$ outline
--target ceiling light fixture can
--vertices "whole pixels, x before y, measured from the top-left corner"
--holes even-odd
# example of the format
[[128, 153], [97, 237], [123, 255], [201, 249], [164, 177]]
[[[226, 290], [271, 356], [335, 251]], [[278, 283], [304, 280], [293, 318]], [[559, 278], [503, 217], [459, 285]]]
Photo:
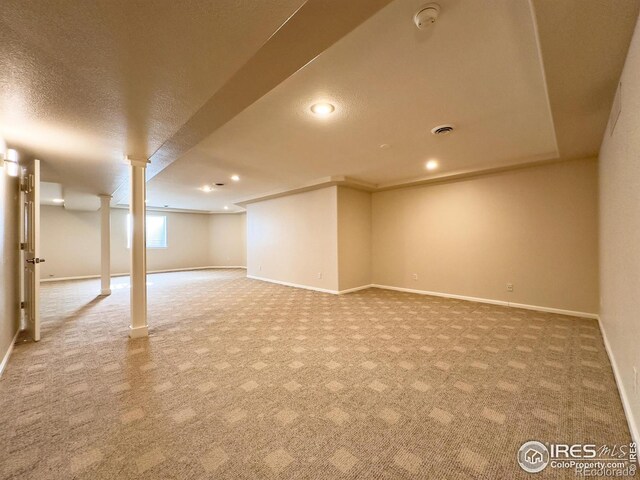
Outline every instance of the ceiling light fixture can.
[[6, 154], [6, 160], [17, 163], [19, 159], [19, 156], [17, 150], [13, 149], [7, 149]]
[[235, 174], [231, 176], [231, 180], [236, 182], [240, 180], [240, 176]]
[[11, 177], [17, 177], [19, 174], [19, 167], [18, 163], [6, 160], [4, 162], [7, 174]]
[[335, 109], [334, 105], [327, 103], [316, 103], [310, 107], [311, 112], [316, 116], [325, 117], [333, 113]]
[[426, 162], [426, 169], [431, 171], [436, 169], [438, 166], [438, 161], [433, 159], [430, 160]]

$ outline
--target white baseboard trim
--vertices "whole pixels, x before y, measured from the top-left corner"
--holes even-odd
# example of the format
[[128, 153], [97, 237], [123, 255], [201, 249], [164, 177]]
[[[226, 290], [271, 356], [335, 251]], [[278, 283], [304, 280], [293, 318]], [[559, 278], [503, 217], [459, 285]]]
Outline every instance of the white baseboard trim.
[[373, 284], [370, 287], [425, 295], [469, 301], [518, 308], [539, 311], [549, 313], [553, 313], [584, 318], [598, 319], [598, 314], [583, 312], [531, 305], [515, 303], [499, 300], [490, 299], [437, 292], [412, 289], [385, 285]]
[[242, 269], [246, 270], [248, 268], [245, 266], [210, 266], [205, 268], [214, 269]]
[[263, 281], [276, 284], [285, 286], [298, 288], [320, 292], [324, 293], [335, 294], [339, 294], [340, 292], [336, 290], [324, 289], [322, 288], [287, 282], [261, 277], [251, 275], [247, 275], [247, 278], [257, 280]]
[[632, 411], [630, 397], [627, 393], [623, 383], [621, 374], [611, 347], [606, 334], [604, 327], [600, 318], [598, 316], [598, 323], [608, 357], [610, 361], [620, 397], [622, 402], [623, 408], [631, 435], [633, 440], [636, 444], [640, 444], [640, 427], [636, 421]]
[[344, 294], [362, 290], [369, 288], [377, 288], [402, 292], [456, 299], [467, 301], [490, 304], [537, 311], [578, 317], [583, 318], [598, 319], [598, 314], [575, 311], [539, 306], [515, 303], [499, 300], [490, 299], [437, 292], [405, 288], [386, 285], [372, 284], [339, 291], [275, 280], [251, 275], [247, 275], [247, 278], [264, 281], [281, 285], [332, 294]]
[[370, 283], [369, 285], [365, 285], [348, 289], [338, 291], [337, 294], [341, 294], [339, 295], [350, 293], [367, 289], [371, 288], [372, 286]]
[[[203, 266], [201, 267], [189, 267], [173, 269], [153, 270], [147, 272], [148, 274], [163, 273], [200, 270], [213, 269], [246, 269], [246, 266]], [[48, 282], [63, 281], [87, 279], [91, 279], [100, 278], [100, 275], [88, 275], [86, 276], [56, 277], [53, 278], [41, 279], [40, 282]], [[130, 273], [115, 273], [110, 276], [115, 277], [128, 276]]]
[[576, 311], [560, 309], [548, 307], [539, 306], [523, 304], [509, 302], [508, 305], [509, 307], [525, 309], [558, 314], [577, 317], [584, 318], [594, 319], [598, 320], [598, 314], [585, 312]]
[[19, 329], [14, 336], [0, 364], [0, 377], [1, 377], [7, 365], [14, 346], [19, 333]]
[[[71, 280], [94, 279], [102, 277], [99, 275], [88, 275], [86, 276], [82, 276], [60, 277], [54, 277], [52, 278], [40, 279], [41, 284], [42, 283], [48, 282], [65, 281]], [[111, 277], [116, 277], [121, 275], [116, 274], [112, 274]]]
[[414, 289], [377, 284], [372, 284], [371, 287], [387, 290], [397, 291], [416, 294], [433, 296], [456, 299], [474, 302], [491, 304], [504, 306], [508, 306], [508, 302], [504, 301], [487, 299], [476, 297], [458, 295]]
[[[147, 272], [148, 274], [163, 273], [179, 272], [186, 271], [205, 270], [212, 269], [245, 269], [246, 271], [246, 266], [203, 266], [201, 267], [191, 267], [171, 269], [157, 270], [152, 270]], [[125, 276], [130, 275], [127, 273], [123, 274], [120, 274]]]
[[371, 288], [372, 285], [365, 285], [348, 289], [342, 290], [333, 290], [293, 283], [270, 279], [268, 278], [255, 276], [251, 275], [247, 275], [247, 278], [263, 281], [280, 285], [309, 290], [336, 295], [340, 295], [354, 292], [366, 289]]

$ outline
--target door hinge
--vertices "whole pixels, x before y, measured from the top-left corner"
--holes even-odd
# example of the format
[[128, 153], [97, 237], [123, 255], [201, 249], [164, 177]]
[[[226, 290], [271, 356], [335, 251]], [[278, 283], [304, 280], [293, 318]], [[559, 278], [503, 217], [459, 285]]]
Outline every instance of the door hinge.
[[20, 309], [25, 309], [26, 305], [27, 304], [23, 301], [21, 301], [20, 304]]
[[23, 192], [28, 192], [28, 185], [24, 183], [23, 183], [21, 184], [20, 185], [20, 191]]
[[26, 243], [24, 242], [22, 242], [19, 244], [20, 250], [25, 250], [26, 248]]

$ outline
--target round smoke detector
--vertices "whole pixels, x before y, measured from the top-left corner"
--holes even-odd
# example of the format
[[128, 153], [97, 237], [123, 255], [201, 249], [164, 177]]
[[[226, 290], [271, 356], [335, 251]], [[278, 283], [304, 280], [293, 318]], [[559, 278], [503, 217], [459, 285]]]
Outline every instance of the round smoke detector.
[[440, 6], [435, 3], [431, 3], [422, 7], [414, 16], [414, 22], [418, 29], [426, 29], [434, 23], [437, 19], [439, 15], [440, 11]]
[[431, 133], [435, 135], [445, 135], [450, 133], [454, 130], [454, 126], [450, 124], [443, 124], [445, 125], [440, 125], [435, 127], [431, 129]]

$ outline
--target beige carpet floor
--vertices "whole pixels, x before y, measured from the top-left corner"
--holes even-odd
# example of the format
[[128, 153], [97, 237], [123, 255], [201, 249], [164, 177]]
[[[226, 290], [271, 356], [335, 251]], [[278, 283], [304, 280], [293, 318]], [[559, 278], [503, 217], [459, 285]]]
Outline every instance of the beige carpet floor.
[[[129, 293], [125, 278], [116, 279], [112, 296], [97, 299], [98, 280], [44, 283], [42, 342], [18, 344], [0, 383], [0, 478], [33, 479], [253, 479], [257, 478], [338, 479], [499, 479], [532, 478], [516, 464], [516, 453], [523, 441], [629, 443], [630, 436], [597, 322], [590, 320], [454, 300], [372, 289], [340, 297], [245, 279], [241, 270], [215, 270], [149, 275], [149, 339], [127, 339]], [[534, 478], [556, 478], [561, 475], [548, 469]]]

